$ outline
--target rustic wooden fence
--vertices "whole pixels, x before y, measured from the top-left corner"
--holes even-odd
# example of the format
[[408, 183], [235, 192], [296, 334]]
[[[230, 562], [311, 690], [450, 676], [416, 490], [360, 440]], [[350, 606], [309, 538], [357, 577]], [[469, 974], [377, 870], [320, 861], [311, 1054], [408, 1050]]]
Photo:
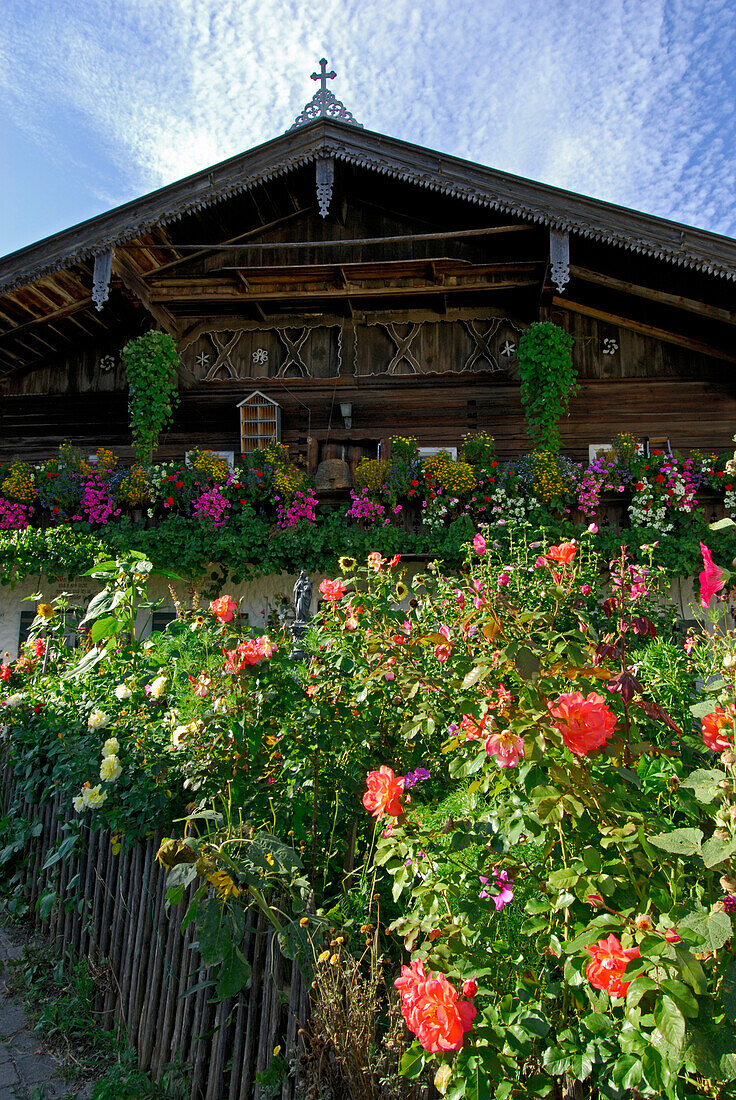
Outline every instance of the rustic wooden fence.
[[[298, 967], [282, 957], [273, 934], [262, 918], [252, 912], [243, 950], [254, 972], [250, 990], [216, 1004], [212, 988], [202, 987], [212, 973], [202, 963], [194, 942], [194, 922], [180, 931], [187, 900], [165, 911], [165, 872], [154, 860], [161, 838], [156, 836], [114, 854], [110, 833], [83, 826], [81, 838], [67, 857], [45, 867], [68, 832], [63, 828], [71, 815], [59, 796], [40, 804], [22, 803], [15, 778], [6, 772], [0, 784], [0, 805], [5, 813], [13, 812], [41, 824], [40, 834], [30, 842], [23, 892], [38, 929], [51, 940], [59, 957], [88, 958], [96, 986], [94, 1007], [104, 1027], [117, 1027], [138, 1052], [139, 1065], [158, 1079], [169, 1063], [188, 1066], [187, 1075], [191, 1080], [191, 1100], [265, 1100], [280, 1095], [281, 1100], [294, 1100], [298, 1079], [293, 1076], [282, 1081], [278, 1092], [257, 1079], [269, 1069], [277, 1045], [282, 1059], [296, 1061], [300, 1027], [308, 1013], [308, 990]], [[41, 917], [38, 902], [53, 891], [58, 897], [47, 916]]]

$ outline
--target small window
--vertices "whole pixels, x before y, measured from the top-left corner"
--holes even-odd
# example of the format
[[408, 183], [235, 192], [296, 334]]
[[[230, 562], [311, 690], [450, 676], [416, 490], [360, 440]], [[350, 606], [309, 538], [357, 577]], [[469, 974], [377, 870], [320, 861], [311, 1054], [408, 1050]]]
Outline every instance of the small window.
[[174, 621], [177, 617], [175, 612], [170, 610], [158, 610], [153, 612], [151, 627], [152, 632], [163, 632], [170, 623]]
[[261, 449], [271, 442], [281, 442], [281, 409], [277, 403], [257, 390], [239, 404], [240, 416], [241, 451], [244, 454]]
[[425, 459], [433, 457], [439, 454], [446, 454], [453, 460], [457, 460], [457, 447], [419, 447], [418, 452], [420, 459]]
[[[76, 627], [83, 617], [83, 611], [78, 608], [69, 608], [65, 614], [65, 625], [64, 644], [70, 649], [76, 648], [79, 643], [79, 635]], [[18, 647], [19, 652], [24, 644], [28, 639], [30, 629], [36, 616], [35, 610], [22, 610], [19, 624]]]

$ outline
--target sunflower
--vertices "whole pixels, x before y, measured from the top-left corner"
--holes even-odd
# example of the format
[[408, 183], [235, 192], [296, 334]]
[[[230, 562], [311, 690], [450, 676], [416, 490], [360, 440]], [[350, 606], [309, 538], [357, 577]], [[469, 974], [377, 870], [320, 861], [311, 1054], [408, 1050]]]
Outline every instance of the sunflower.
[[237, 897], [241, 892], [230, 875], [223, 871], [216, 871], [211, 874], [206, 876], [209, 883], [215, 888], [218, 898], [223, 901], [226, 901], [230, 895]]
[[355, 571], [358, 564], [355, 558], [347, 556], [343, 556], [338, 559], [338, 564], [342, 573], [350, 573]]
[[37, 616], [45, 620], [48, 620], [54, 617], [56, 613], [56, 609], [52, 605], [44, 603], [39, 603], [37, 606]]
[[396, 590], [397, 600], [402, 601], [407, 598], [409, 594], [409, 590], [407, 586], [401, 582], [397, 584]]

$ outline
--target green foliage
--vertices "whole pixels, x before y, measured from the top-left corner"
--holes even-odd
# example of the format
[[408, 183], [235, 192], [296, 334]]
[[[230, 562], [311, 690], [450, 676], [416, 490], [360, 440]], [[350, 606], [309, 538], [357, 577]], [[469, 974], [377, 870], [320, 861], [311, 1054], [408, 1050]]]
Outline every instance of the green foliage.
[[533, 323], [522, 336], [519, 343], [518, 364], [521, 381], [521, 396], [530, 436], [535, 448], [555, 452], [560, 448], [559, 422], [567, 411], [570, 398], [576, 389], [576, 373], [570, 352], [574, 341], [570, 335], [551, 322]]
[[178, 354], [175, 341], [169, 334], [153, 330], [128, 342], [123, 349], [121, 354], [129, 382], [129, 414], [134, 449], [138, 462], [150, 461], [160, 434], [171, 421], [177, 398], [177, 376]]

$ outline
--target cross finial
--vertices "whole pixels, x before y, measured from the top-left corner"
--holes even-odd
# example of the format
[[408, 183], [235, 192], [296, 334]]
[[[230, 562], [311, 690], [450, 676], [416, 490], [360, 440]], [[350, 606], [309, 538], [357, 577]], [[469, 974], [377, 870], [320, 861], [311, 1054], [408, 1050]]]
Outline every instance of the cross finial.
[[362, 128], [362, 124], [358, 123], [354, 117], [327, 87], [327, 81], [336, 78], [337, 74], [334, 70], [327, 72], [327, 58], [322, 58], [319, 63], [320, 71], [311, 73], [311, 79], [319, 82], [319, 87], [312, 99], [304, 108], [290, 129], [292, 130], [321, 118], [343, 122]]
[[[329, 79], [335, 79], [337, 75], [335, 71], [333, 70], [328, 73], [326, 70], [327, 66], [327, 59], [323, 57], [320, 61], [320, 73], [311, 73], [311, 79], [320, 81], [320, 91], [324, 94], [327, 90], [327, 86], [326, 81]], [[324, 114], [324, 108], [322, 113]]]

